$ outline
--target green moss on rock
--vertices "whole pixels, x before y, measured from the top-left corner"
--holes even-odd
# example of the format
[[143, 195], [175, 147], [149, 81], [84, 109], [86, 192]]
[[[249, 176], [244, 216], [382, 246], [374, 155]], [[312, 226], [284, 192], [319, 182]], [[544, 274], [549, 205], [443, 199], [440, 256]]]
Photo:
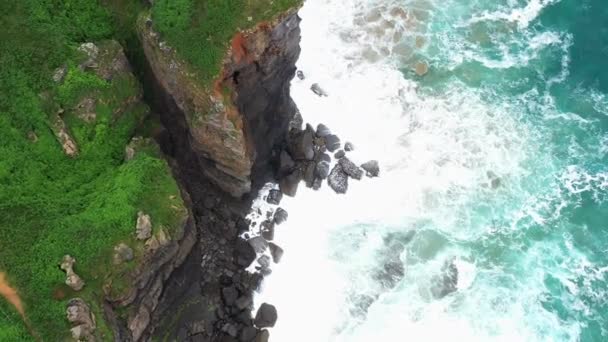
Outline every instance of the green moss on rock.
[[270, 20], [290, 9], [301, 6], [303, 0], [155, 0], [152, 10], [152, 17], [155, 28], [169, 44], [187, 62], [192, 65], [201, 80], [206, 81], [213, 80], [220, 72], [222, 60], [233, 37], [239, 30], [246, 30], [261, 22]]

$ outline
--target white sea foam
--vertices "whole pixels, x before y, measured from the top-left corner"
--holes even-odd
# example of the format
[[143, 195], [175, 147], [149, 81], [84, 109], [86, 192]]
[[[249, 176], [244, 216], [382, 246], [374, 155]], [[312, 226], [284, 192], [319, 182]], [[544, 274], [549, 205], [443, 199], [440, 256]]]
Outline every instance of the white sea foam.
[[[302, 11], [303, 51], [298, 65], [307, 79], [293, 81], [292, 94], [307, 122], [326, 124], [345, 141], [352, 141], [357, 147], [348, 157], [359, 163], [376, 158], [381, 164], [381, 178], [351, 181], [347, 196], [337, 195], [326, 187], [315, 193], [301, 185], [296, 198], [284, 198], [281, 206], [289, 211], [289, 221], [276, 228], [275, 241], [286, 250], [281, 263], [275, 266], [255, 304], [267, 301], [277, 305], [280, 318], [271, 333], [271, 341], [341, 341], [408, 340], [525, 341], [544, 340], [575, 341], [581, 328], [577, 321], [560, 319], [539, 302], [547, 296], [545, 282], [550, 264], [564, 254], [549, 243], [531, 244], [517, 237], [527, 231], [544, 227], [539, 234], [550, 234], [570, 196], [606, 188], [608, 180], [604, 174], [586, 175], [581, 169], [573, 169], [555, 178], [560, 161], [545, 149], [543, 131], [522, 117], [528, 107], [544, 112], [555, 107], [551, 99], [543, 99], [535, 89], [518, 98], [507, 99], [450, 79], [441, 94], [431, 94], [403, 76], [398, 67], [403, 60], [416, 54], [415, 50], [395, 48], [403, 41], [385, 39], [403, 28], [397, 20], [378, 31], [378, 24], [395, 17], [390, 11], [395, 2], [355, 0], [307, 0]], [[387, 236], [413, 229], [418, 231], [414, 239], [398, 257], [405, 265], [405, 276], [390, 288], [379, 282], [373, 275], [385, 265]], [[600, 269], [565, 241], [562, 247], [572, 253], [554, 277], [572, 294], [584, 291], [575, 279], [591, 280]], [[458, 272], [458, 291], [442, 299], [433, 299], [430, 289], [446, 261], [453, 259]], [[566, 36], [549, 32], [528, 35], [530, 46], [518, 63], [529, 62], [544, 48], [563, 48]], [[504, 13], [526, 28], [543, 7], [556, 1], [530, 1], [525, 8]], [[411, 40], [425, 32], [424, 14], [432, 9], [429, 2], [419, 0], [414, 36], [402, 35], [401, 40]], [[319, 83], [331, 96], [319, 98], [309, 90], [312, 83]], [[588, 305], [564, 294], [563, 300], [582, 311], [589, 310]], [[368, 308], [358, 307], [361, 296], [374, 299]], [[515, 266], [503, 261], [512, 257], [523, 260]], [[381, 58], [369, 59], [368, 48], [374, 49]], [[492, 189], [492, 178], [500, 178], [499, 185]], [[474, 255], [472, 244], [483, 254]], [[454, 49], [453, 56], [467, 51]]]
[[471, 22], [490, 21], [504, 21], [513, 22], [517, 24], [519, 28], [526, 28], [538, 17], [542, 10], [549, 6], [559, 2], [561, 0], [528, 0], [526, 5], [524, 7], [514, 8], [511, 7], [496, 11], [491, 12], [487, 11], [479, 15], [475, 16], [471, 19]]

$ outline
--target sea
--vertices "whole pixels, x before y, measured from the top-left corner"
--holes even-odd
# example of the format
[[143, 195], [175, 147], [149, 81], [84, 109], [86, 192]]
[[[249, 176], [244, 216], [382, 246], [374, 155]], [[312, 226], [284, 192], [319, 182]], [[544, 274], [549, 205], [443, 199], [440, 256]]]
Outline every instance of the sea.
[[[296, 198], [285, 198], [281, 204], [289, 213], [289, 221], [277, 227], [274, 241], [286, 251], [255, 298], [256, 306], [268, 301], [277, 307], [279, 319], [271, 332], [272, 342], [471, 341], [608, 341], [608, 0], [306, 0], [301, 10], [302, 52], [297, 65], [306, 79], [293, 78], [291, 93], [307, 123], [326, 125], [344, 141], [352, 142], [356, 148], [346, 156], [358, 164], [374, 159], [380, 163], [380, 177], [350, 180], [348, 194], [339, 196], [326, 185], [316, 192], [301, 184]], [[329, 94], [320, 98], [309, 89], [315, 82]]]

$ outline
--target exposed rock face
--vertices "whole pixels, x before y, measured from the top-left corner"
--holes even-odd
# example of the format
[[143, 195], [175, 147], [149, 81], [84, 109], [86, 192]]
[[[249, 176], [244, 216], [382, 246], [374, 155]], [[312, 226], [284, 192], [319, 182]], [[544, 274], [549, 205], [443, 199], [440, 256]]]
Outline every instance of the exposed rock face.
[[107, 316], [113, 316], [113, 308], [130, 308], [126, 326], [127, 330], [121, 333], [120, 328], [121, 322], [114, 325], [115, 335], [123, 336], [123, 340], [143, 341], [147, 339], [151, 331], [153, 321], [163, 314], [163, 307], [159, 308], [161, 297], [167, 286], [167, 281], [176, 269], [182, 265], [192, 250], [196, 242], [196, 228], [191, 216], [187, 214], [181, 226], [170, 240], [147, 255], [143, 261], [139, 263], [137, 267], [130, 276], [130, 288], [124, 293], [115, 294], [106, 287], [106, 299], [113, 307], [105, 307], [106, 320], [110, 321]]
[[66, 279], [65, 283], [71, 288], [75, 291], [81, 291], [85, 284], [81, 277], [76, 274], [73, 269], [75, 262], [76, 264], [76, 259], [69, 255], [65, 255], [61, 263], [60, 268], [66, 272]]
[[194, 79], [188, 65], [182, 62], [174, 51], [164, 43], [154, 30], [149, 18], [141, 18], [138, 29], [146, 57], [157, 82], [165, 93], [174, 103], [181, 113], [170, 113], [181, 117], [164, 117], [163, 121], [174, 120], [173, 126], [179, 126], [200, 164], [202, 173], [221, 188], [237, 198], [251, 191], [253, 182], [260, 183], [269, 176], [268, 164], [276, 157], [273, 153], [284, 141], [289, 123], [296, 112], [296, 107], [289, 95], [289, 85], [296, 72], [295, 64], [300, 52], [299, 42], [300, 38], [299, 17], [292, 12], [283, 15], [273, 22], [237, 34], [232, 41], [232, 47], [225, 58], [221, 73], [213, 85], [203, 85]]
[[66, 318], [73, 326], [70, 331], [75, 341], [94, 341], [94, 333], [96, 326], [95, 318], [87, 304], [81, 298], [74, 298], [68, 302], [66, 312]]
[[136, 229], [136, 236], [138, 240], [145, 240], [150, 238], [152, 234], [152, 225], [150, 216], [140, 211], [138, 214]]
[[113, 263], [116, 265], [133, 260], [134, 256], [133, 250], [127, 245], [125, 243], [121, 243], [114, 247]]

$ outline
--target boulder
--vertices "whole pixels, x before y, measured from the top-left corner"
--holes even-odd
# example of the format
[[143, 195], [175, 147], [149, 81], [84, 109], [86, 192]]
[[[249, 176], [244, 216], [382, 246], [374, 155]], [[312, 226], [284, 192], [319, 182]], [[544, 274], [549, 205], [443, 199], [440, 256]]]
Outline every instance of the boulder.
[[76, 263], [76, 259], [69, 255], [65, 255], [62, 260], [60, 268], [66, 272], [66, 279], [65, 284], [67, 285], [75, 291], [81, 291], [85, 284], [81, 277], [76, 274], [73, 269], [74, 264]]
[[237, 239], [235, 245], [235, 253], [237, 264], [242, 267], [248, 267], [254, 261], [256, 257], [256, 253], [254, 249], [249, 242], [242, 239]]
[[299, 134], [295, 135], [292, 139], [289, 145], [289, 152], [293, 159], [298, 160], [314, 160], [314, 147], [313, 138], [314, 132], [307, 129]]
[[226, 287], [222, 289], [222, 298], [224, 302], [227, 306], [232, 306], [236, 301], [239, 296], [238, 290], [233, 286], [229, 286], [231, 287]]
[[320, 162], [325, 162], [329, 164], [331, 162], [331, 158], [329, 154], [325, 153], [319, 153], [317, 157], [317, 161]]
[[324, 137], [325, 143], [326, 148], [331, 152], [335, 152], [336, 150], [340, 148], [341, 144], [339, 137], [333, 134], [330, 134]]
[[223, 338], [222, 341], [234, 341], [236, 340], [232, 339], [238, 336], [238, 329], [236, 325], [228, 323], [224, 324], [221, 330], [231, 337], [233, 338], [229, 339]]
[[114, 247], [113, 263], [116, 265], [122, 264], [122, 263], [131, 261], [134, 257], [134, 253], [132, 249], [127, 245], [125, 243], [121, 243]]
[[275, 211], [273, 220], [275, 224], [279, 225], [285, 222], [288, 218], [288, 212], [282, 208], [278, 207], [276, 211]]
[[342, 168], [343, 171], [349, 176], [354, 179], [359, 180], [361, 179], [363, 175], [363, 171], [355, 164], [347, 158], [345, 157], [339, 160], [339, 164]]
[[255, 342], [268, 342], [270, 334], [269, 334], [268, 330], [263, 330], [259, 331], [256, 337]]
[[318, 85], [320, 84], [315, 83], [313, 85], [312, 83], [311, 89], [315, 94], [321, 97], [327, 97], [328, 95], [329, 94]]
[[258, 258], [258, 262], [260, 265], [262, 269], [266, 269], [270, 267], [270, 257], [266, 255], [263, 255]]
[[248, 308], [250, 308], [253, 303], [251, 296], [245, 295], [240, 297], [235, 301], [235, 306], [240, 310], [244, 310]]
[[259, 236], [255, 237], [248, 240], [249, 245], [252, 247], [256, 254], [257, 253], [262, 253], [266, 250], [268, 246], [268, 243], [263, 237]]
[[378, 163], [376, 160], [371, 160], [361, 165], [361, 169], [362, 167], [366, 172], [366, 176], [369, 177], [378, 177], [380, 171]]
[[287, 151], [283, 150], [280, 155], [280, 168], [279, 173], [282, 174], [287, 174], [293, 171], [294, 167], [295, 167], [295, 163]]
[[313, 162], [308, 162], [304, 170], [304, 180], [307, 187], [311, 188], [313, 184], [315, 177], [316, 164]]
[[296, 171], [282, 178], [279, 182], [279, 186], [283, 194], [292, 197], [296, 196], [298, 186], [301, 179], [300, 173]]
[[295, 113], [293, 118], [292, 119], [289, 123], [289, 129], [292, 130], [301, 130], [303, 123], [303, 119], [301, 114], [298, 109], [297, 111], [296, 109], [296, 113]]
[[257, 327], [260, 328], [274, 327], [278, 317], [277, 311], [275, 307], [271, 304], [263, 303], [259, 308], [256, 315], [254, 322]]
[[316, 131], [316, 136], [322, 138], [327, 136], [331, 134], [331, 132], [329, 128], [323, 124], [318, 124]]
[[272, 258], [274, 263], [279, 263], [284, 253], [284, 250], [279, 246], [273, 243], [269, 243], [269, 247]]
[[275, 229], [274, 222], [272, 221], [267, 220], [262, 223], [262, 227], [261, 231], [262, 237], [266, 240], [271, 241], [274, 239]]
[[328, 183], [335, 192], [339, 194], [346, 194], [348, 187], [348, 176], [342, 169], [341, 164], [336, 164], [329, 175], [328, 179]]
[[313, 187], [312, 187], [315, 191], [320, 189], [321, 188], [323, 183], [323, 179], [317, 177], [313, 183]]
[[346, 142], [344, 146], [344, 150], [347, 152], [349, 152], [354, 151], [355, 147], [354, 146], [351, 142]]
[[271, 190], [270, 190], [268, 195], [267, 198], [267, 202], [270, 204], [279, 205], [282, 199], [283, 195], [283, 193], [279, 190], [273, 189]]
[[246, 326], [241, 332], [240, 336], [239, 337], [239, 341], [244, 342], [252, 342], [256, 337], [257, 333], [257, 329], [251, 326]]
[[303, 71], [299, 70], [296, 73], [296, 77], [297, 75], [298, 79], [303, 80], [305, 79], [305, 75], [304, 75]]
[[346, 154], [344, 150], [340, 150], [334, 154], [334, 158], [336, 159], [340, 159], [344, 157], [345, 157]]
[[329, 163], [325, 161], [320, 162], [316, 164], [315, 174], [316, 178], [322, 179], [326, 179], [329, 175], [330, 167]]
[[152, 233], [152, 225], [150, 216], [140, 211], [138, 214], [136, 229], [136, 236], [138, 240], [145, 240], [151, 237]]

